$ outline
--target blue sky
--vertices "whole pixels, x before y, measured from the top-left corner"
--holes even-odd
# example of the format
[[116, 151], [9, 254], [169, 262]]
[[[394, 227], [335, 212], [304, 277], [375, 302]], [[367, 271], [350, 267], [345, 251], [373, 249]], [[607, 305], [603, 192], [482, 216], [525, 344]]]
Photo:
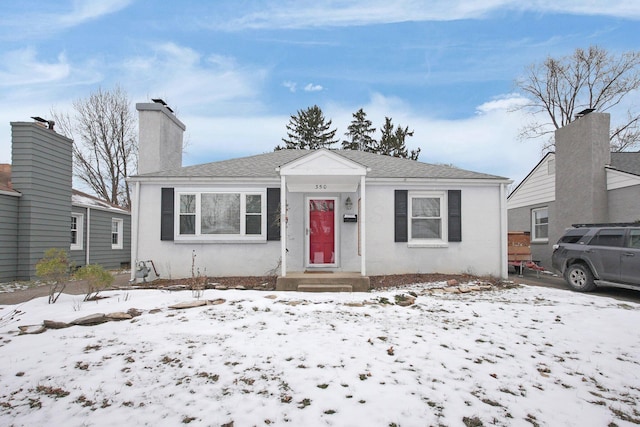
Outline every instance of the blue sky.
[[[119, 84], [134, 103], [162, 97], [187, 126], [184, 165], [268, 152], [281, 142], [290, 115], [317, 103], [342, 137], [355, 111], [362, 107], [378, 129], [386, 116], [416, 132], [407, 142], [409, 148], [421, 147], [420, 160], [504, 176], [519, 182], [541, 158], [541, 141], [519, 141], [517, 132], [531, 117], [510, 108], [523, 102], [513, 82], [533, 63], [572, 53], [576, 48], [598, 45], [616, 54], [639, 48], [640, 3], [635, 0], [526, 1], [510, 0], [438, 0], [434, 1], [390, 0], [342, 1], [240, 0], [162, 2], [149, 0], [55, 1], [2, 1], [0, 20], [0, 163], [11, 163], [10, 121], [29, 121], [31, 116], [48, 117], [50, 110], [71, 111], [72, 101], [86, 97], [98, 88], [110, 89]], [[629, 102], [638, 102], [637, 93]]]

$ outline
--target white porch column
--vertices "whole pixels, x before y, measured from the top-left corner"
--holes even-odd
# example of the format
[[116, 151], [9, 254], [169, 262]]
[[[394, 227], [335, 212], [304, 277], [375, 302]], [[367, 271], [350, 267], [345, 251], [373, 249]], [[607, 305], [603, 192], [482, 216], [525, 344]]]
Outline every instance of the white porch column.
[[286, 277], [286, 270], [287, 272], [286, 264], [287, 256], [286, 252], [287, 226], [287, 206], [286, 195], [287, 191], [286, 182], [286, 177], [283, 175], [281, 175], [280, 210], [280, 222], [281, 234], [280, 238], [281, 242], [281, 277]]
[[360, 228], [361, 260], [361, 276], [366, 276], [366, 229], [365, 225], [366, 211], [366, 198], [365, 177], [363, 174], [360, 179], [360, 188], [361, 192], [360, 197], [360, 216], [359, 220]]

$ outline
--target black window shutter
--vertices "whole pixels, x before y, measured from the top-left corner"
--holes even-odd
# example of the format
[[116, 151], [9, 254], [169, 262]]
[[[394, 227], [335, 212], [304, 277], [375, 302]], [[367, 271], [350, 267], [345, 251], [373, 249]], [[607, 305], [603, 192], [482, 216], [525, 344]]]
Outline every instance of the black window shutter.
[[395, 216], [395, 231], [394, 242], [408, 242], [408, 194], [407, 190], [395, 190], [394, 204]]
[[458, 242], [462, 241], [461, 226], [461, 190], [448, 190], [448, 242]]
[[280, 231], [280, 188], [267, 188], [267, 241], [277, 241], [281, 240]]
[[174, 241], [174, 188], [161, 188], [161, 240], [166, 241]]

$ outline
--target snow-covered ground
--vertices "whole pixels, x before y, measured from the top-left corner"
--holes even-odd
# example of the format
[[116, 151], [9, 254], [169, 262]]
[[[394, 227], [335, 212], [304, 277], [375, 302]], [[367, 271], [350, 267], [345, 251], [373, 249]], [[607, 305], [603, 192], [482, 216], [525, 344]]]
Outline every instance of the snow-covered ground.
[[[95, 302], [82, 302], [82, 296], [63, 295], [53, 306], [44, 297], [17, 306], [0, 306], [0, 425], [31, 426], [173, 426], [185, 424], [201, 426], [481, 426], [619, 426], [640, 424], [640, 305], [553, 289], [524, 287], [458, 294], [431, 293], [427, 283], [402, 289], [361, 293], [326, 294], [206, 290], [200, 299], [208, 300], [224, 299], [224, 303], [183, 310], [168, 309], [171, 304], [195, 299], [191, 291], [172, 292], [148, 290], [104, 292], [109, 297]], [[17, 335], [18, 325], [40, 325], [43, 320], [70, 321], [90, 314], [126, 311], [134, 307], [144, 314], [131, 320], [53, 330], [36, 335]], [[398, 295], [418, 294], [415, 304], [405, 307], [393, 304]]]

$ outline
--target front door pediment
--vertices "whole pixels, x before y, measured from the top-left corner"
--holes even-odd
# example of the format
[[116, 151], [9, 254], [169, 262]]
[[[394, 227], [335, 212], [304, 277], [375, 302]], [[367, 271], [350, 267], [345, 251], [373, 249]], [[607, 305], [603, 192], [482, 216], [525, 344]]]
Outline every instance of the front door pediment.
[[366, 175], [366, 167], [343, 157], [338, 154], [326, 149], [321, 149], [312, 151], [307, 155], [285, 165], [280, 168], [280, 174], [286, 176], [318, 176], [322, 175], [327, 176], [361, 176]]

